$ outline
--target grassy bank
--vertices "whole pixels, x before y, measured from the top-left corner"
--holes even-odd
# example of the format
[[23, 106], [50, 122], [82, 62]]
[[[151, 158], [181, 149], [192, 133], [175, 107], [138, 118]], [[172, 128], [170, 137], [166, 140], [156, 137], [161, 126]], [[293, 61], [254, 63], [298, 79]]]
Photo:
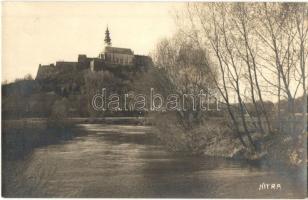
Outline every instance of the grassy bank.
[[[177, 116], [169, 113], [166, 113], [154, 116], [154, 134], [169, 151], [179, 154], [184, 154], [201, 156], [204, 155], [215, 157], [219, 157], [231, 159], [238, 159], [256, 162], [269, 163], [267, 164], [282, 165], [298, 168], [302, 168], [306, 163], [306, 156], [305, 152], [306, 148], [305, 141], [307, 137], [307, 132], [295, 133], [297, 132], [282, 132], [276, 131], [270, 134], [262, 134], [256, 131], [249, 133], [255, 145], [255, 149], [245, 147], [240, 141], [237, 134], [232, 130], [231, 125], [224, 118], [210, 117], [206, 118], [205, 120], [189, 129], [183, 128], [182, 122], [178, 120]], [[248, 139], [247, 135], [242, 134], [242, 138], [247, 145]], [[301, 123], [298, 127], [302, 129]]]
[[4, 120], [2, 123], [2, 146], [3, 160], [17, 160], [22, 159], [30, 152], [35, 148], [38, 147], [51, 144], [55, 144], [61, 141], [66, 140], [73, 138], [76, 134], [80, 134], [76, 129], [75, 131], [73, 124], [65, 121], [60, 123], [56, 123], [45, 119], [25, 119], [21, 120]]

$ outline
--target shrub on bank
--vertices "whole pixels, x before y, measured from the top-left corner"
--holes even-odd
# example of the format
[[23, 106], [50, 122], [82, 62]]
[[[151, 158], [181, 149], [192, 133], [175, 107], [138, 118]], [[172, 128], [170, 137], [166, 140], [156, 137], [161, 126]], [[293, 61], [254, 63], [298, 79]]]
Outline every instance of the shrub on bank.
[[191, 129], [187, 129], [182, 126], [181, 120], [177, 117], [176, 113], [159, 113], [152, 116], [154, 127], [155, 125], [155, 134], [168, 150], [173, 152], [185, 154], [195, 155], [199, 155], [204, 154], [208, 147], [216, 143], [218, 139], [228, 132], [230, 133], [229, 129], [227, 125], [222, 118], [213, 120], [207, 119], [202, 120], [202, 122], [194, 125]]
[[69, 130], [72, 126], [72, 122], [71, 124], [67, 118], [68, 116], [69, 101], [65, 98], [62, 98], [62, 99], [55, 101], [55, 102], [52, 107], [51, 115], [49, 117], [47, 121], [47, 129], [48, 131], [52, 131], [56, 133], [65, 137], [67, 130]]

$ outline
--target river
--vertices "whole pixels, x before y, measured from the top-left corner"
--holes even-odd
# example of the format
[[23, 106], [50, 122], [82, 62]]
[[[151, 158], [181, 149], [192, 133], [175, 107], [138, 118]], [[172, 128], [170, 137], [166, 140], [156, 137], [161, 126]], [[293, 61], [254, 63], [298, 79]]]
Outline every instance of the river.
[[[78, 127], [88, 134], [76, 137], [71, 140], [48, 146], [37, 148], [31, 153], [27, 162], [23, 164], [22, 175], [27, 182], [25, 185], [33, 184], [32, 188], [28, 189], [24, 196], [73, 197], [172, 197], [209, 198], [213, 197], [244, 198], [274, 198], [278, 197], [299, 198], [305, 196], [305, 183], [301, 173], [296, 173], [277, 167], [273, 168], [259, 163], [249, 163], [245, 161], [238, 161], [207, 157], [178, 156], [166, 151], [147, 135], [152, 129], [146, 126], [86, 124], [82, 124]], [[259, 189], [261, 183], [281, 185], [281, 189]]]

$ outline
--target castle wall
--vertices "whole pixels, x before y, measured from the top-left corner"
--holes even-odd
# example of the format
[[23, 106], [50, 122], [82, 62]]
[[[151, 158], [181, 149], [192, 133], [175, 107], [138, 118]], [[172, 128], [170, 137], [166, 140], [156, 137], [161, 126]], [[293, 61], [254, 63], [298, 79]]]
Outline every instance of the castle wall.
[[61, 71], [59, 72], [68, 71], [72, 71], [77, 69], [77, 64], [79, 63], [75, 62], [59, 61], [57, 62], [56, 63], [56, 70]]
[[38, 71], [37, 73], [36, 80], [40, 80], [47, 79], [55, 74], [56, 74], [56, 70], [54, 64], [49, 64], [51, 65], [39, 65]]
[[56, 62], [56, 65], [52, 64], [48, 65], [39, 65], [39, 68], [37, 73], [36, 80], [42, 80], [55, 78], [58, 74], [63, 73], [68, 73], [73, 71], [77, 69], [77, 62], [71, 62], [60, 61]]
[[95, 58], [93, 59], [92, 59], [90, 63], [90, 67], [91, 71], [98, 71], [103, 70], [104, 64], [105, 64], [103, 59]]
[[90, 68], [91, 59], [92, 61], [93, 59], [94, 58], [89, 58], [85, 55], [81, 54], [83, 55], [79, 55], [78, 57], [78, 61], [77, 68], [81, 70], [84, 69]]
[[109, 62], [114, 64], [131, 65], [133, 64], [134, 55], [125, 54], [115, 53], [105, 53], [105, 58], [106, 62]]
[[99, 71], [105, 69], [112, 68], [118, 65], [129, 65], [137, 67], [137, 69], [144, 70], [154, 65], [151, 58], [147, 56], [129, 54], [115, 53], [105, 53], [104, 58], [89, 58], [85, 55], [78, 55], [78, 62], [57, 61], [55, 65], [54, 64], [46, 65], [40, 65], [37, 73], [36, 80], [48, 80], [57, 78], [59, 76], [63, 76], [63, 75], [77, 72], [81, 71], [85, 69], [90, 69], [93, 71]]
[[134, 64], [135, 66], [143, 69], [147, 69], [153, 66], [154, 64], [151, 58], [152, 57], [140, 55], [135, 55], [134, 60]]

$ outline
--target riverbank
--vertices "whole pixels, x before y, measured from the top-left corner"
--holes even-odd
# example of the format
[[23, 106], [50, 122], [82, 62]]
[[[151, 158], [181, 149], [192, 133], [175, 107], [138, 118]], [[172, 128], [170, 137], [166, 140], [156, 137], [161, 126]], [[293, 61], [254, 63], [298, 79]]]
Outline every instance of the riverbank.
[[[73, 117], [71, 118], [66, 118], [61, 120], [65, 122], [66, 123], [76, 124], [89, 123], [96, 123], [115, 124], [126, 124], [147, 125], [151, 124], [149, 119], [144, 117], [103, 117], [99, 118], [95, 117]], [[3, 122], [4, 126], [9, 128], [11, 127], [18, 126], [29, 127], [46, 128], [48, 120], [48, 118], [23, 118], [21, 119], [13, 119], [5, 120], [4, 118]]]
[[[307, 138], [307, 132], [302, 134], [298, 135], [295, 139], [290, 135], [279, 133], [275, 133], [268, 135], [263, 135], [256, 132], [251, 134], [252, 138], [256, 145], [258, 151], [250, 151], [245, 148], [240, 142], [238, 138], [228, 131], [220, 131], [207, 143], [207, 147], [204, 151], [205, 155], [209, 156], [226, 158], [231, 159], [247, 160], [249, 162], [256, 162], [263, 163], [270, 166], [279, 166], [287, 168], [292, 168], [302, 170], [305, 175], [306, 173], [306, 166], [307, 162], [305, 150], [307, 146], [305, 141]], [[244, 136], [243, 138], [245, 142], [249, 142], [247, 136]]]
[[22, 159], [26, 156], [35, 148], [52, 144], [71, 139], [77, 135], [82, 134], [74, 129], [74, 124], [64, 121], [56, 125], [52, 123], [46, 119], [36, 119], [30, 118], [32, 119], [8, 120], [2, 120], [2, 152], [3, 160], [17, 160]]

